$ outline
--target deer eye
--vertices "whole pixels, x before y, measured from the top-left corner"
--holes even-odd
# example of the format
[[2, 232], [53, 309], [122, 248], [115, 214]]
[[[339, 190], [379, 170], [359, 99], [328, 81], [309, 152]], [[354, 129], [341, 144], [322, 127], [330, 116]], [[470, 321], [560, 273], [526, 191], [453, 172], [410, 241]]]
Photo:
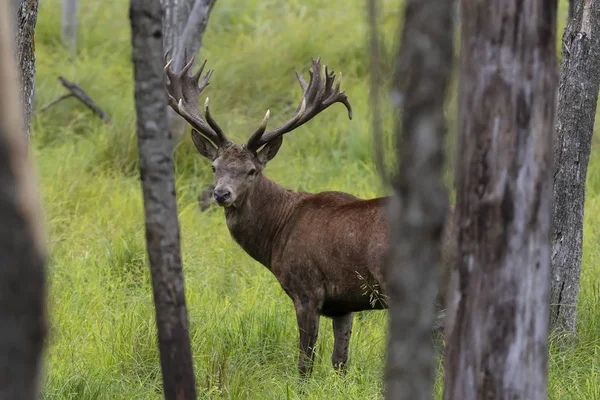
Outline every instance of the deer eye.
[[216, 169], [214, 165], [210, 166], [212, 167], [212, 172], [215, 173], [216, 171]]
[[254, 169], [252, 169], [248, 172], [248, 176], [254, 176], [256, 173], [256, 169], [252, 168]]

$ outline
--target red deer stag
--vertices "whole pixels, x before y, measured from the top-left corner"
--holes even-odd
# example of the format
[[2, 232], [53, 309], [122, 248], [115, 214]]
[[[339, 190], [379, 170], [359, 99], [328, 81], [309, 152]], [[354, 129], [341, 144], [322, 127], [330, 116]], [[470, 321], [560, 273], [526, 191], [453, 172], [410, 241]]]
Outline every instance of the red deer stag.
[[[178, 73], [170, 69], [170, 61], [165, 65], [169, 105], [192, 126], [192, 139], [200, 154], [212, 161], [215, 184], [213, 199], [223, 208], [230, 233], [236, 242], [253, 258], [271, 271], [294, 303], [299, 330], [300, 344], [299, 371], [303, 376], [311, 372], [320, 316], [332, 317], [334, 334], [333, 367], [339, 369], [347, 362], [348, 350], [354, 312], [387, 308], [385, 301], [380, 301], [385, 291], [383, 267], [388, 238], [385, 208], [386, 198], [363, 200], [346, 193], [332, 191], [315, 194], [286, 190], [264, 176], [263, 171], [267, 163], [274, 158], [282, 144], [283, 135], [299, 127], [333, 104], [339, 102], [346, 106], [350, 119], [353, 111], [345, 94], [339, 91], [341, 76], [334, 88], [335, 74], [325, 67], [323, 78], [319, 59], [313, 60], [308, 84], [300, 73], [296, 73], [303, 92], [302, 101], [290, 119], [278, 128], [267, 131], [268, 110], [260, 126], [244, 145], [230, 142], [211, 115], [207, 98], [204, 106], [205, 118], [201, 115], [199, 104], [201, 91], [208, 85], [212, 70], [201, 78], [206, 61], [195, 75], [188, 75], [193, 59]], [[380, 296], [374, 296], [366, 288], [374, 289]], [[446, 246], [441, 253], [448, 253]], [[450, 236], [446, 231], [446, 243]]]

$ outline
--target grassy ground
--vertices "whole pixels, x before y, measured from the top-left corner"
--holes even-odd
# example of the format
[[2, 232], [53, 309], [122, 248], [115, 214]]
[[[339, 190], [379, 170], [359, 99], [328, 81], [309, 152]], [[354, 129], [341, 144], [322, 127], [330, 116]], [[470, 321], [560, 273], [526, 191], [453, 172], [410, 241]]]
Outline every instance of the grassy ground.
[[[49, 399], [160, 399], [160, 373], [155, 338], [154, 317], [144, 242], [142, 203], [137, 175], [129, 24], [126, 0], [81, 1], [81, 27], [78, 57], [70, 60], [59, 44], [60, 0], [47, 0], [41, 1], [37, 35], [38, 69], [37, 106], [57, 97], [63, 91], [56, 79], [59, 74], [79, 83], [113, 117], [114, 125], [105, 126], [73, 99], [65, 101], [33, 119], [34, 144], [50, 238], [51, 260], [49, 269], [51, 329], [42, 394]], [[356, 112], [351, 122], [341, 106], [336, 106], [315, 121], [287, 137], [278, 157], [270, 164], [266, 174], [286, 187], [311, 191], [342, 190], [367, 198], [385, 193], [374, 171], [369, 125], [365, 12], [361, 2], [302, 0], [219, 0], [210, 22], [201, 57], [207, 57], [215, 73], [208, 91], [215, 116], [231, 137], [241, 142], [255, 129], [267, 108], [271, 108], [274, 125], [289, 114], [291, 104], [299, 100], [299, 89], [292, 71], [306, 69], [312, 56], [318, 55], [337, 71], [344, 71], [344, 86]], [[210, 180], [209, 164], [194, 153], [189, 137], [176, 150], [179, 208], [191, 335], [200, 398], [265, 399], [297, 398], [320, 399], [381, 399], [386, 326], [385, 312], [360, 313], [354, 325], [349, 372], [344, 378], [332, 373], [329, 358], [333, 340], [329, 320], [322, 320], [315, 375], [307, 383], [298, 383], [296, 368], [296, 325], [292, 305], [268, 270], [251, 260], [230, 238], [220, 209], [199, 214], [195, 197]], [[585, 230], [583, 279], [579, 307], [579, 340], [574, 348], [566, 352], [552, 351], [550, 363], [550, 392], [553, 399], [600, 399], [600, 156], [594, 154], [590, 164]], [[390, 45], [400, 14], [392, 0], [386, 0], [383, 30]], [[449, 99], [449, 116], [455, 108], [455, 100]]]

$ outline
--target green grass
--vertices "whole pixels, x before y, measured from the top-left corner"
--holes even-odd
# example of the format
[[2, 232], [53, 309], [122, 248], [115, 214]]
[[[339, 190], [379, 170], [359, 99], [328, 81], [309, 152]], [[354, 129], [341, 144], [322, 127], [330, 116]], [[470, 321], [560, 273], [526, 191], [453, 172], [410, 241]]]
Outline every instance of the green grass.
[[[64, 92], [56, 79], [59, 74], [80, 84], [113, 118], [114, 124], [107, 127], [75, 100], [66, 100], [33, 119], [33, 137], [50, 242], [49, 268], [51, 325], [42, 392], [47, 399], [158, 399], [162, 394], [152, 299], [144, 240], [142, 203], [137, 164], [128, 6], [125, 0], [87, 1], [80, 4], [79, 52], [73, 60], [60, 47], [60, 0], [41, 1], [36, 39], [38, 59], [37, 106], [44, 104]], [[368, 92], [365, 10], [362, 2], [302, 0], [219, 0], [210, 22], [201, 55], [215, 71], [207, 91], [215, 117], [233, 139], [243, 141], [257, 127], [266, 109], [271, 108], [273, 125], [282, 121], [300, 94], [293, 70], [307, 71], [311, 56], [319, 56], [336, 71], [344, 71], [344, 87], [353, 105], [355, 118], [349, 122], [342, 106], [335, 106], [311, 123], [286, 137], [280, 155], [268, 166], [267, 175], [286, 187], [311, 191], [342, 190], [367, 198], [385, 194], [373, 167]], [[272, 275], [243, 252], [229, 236], [221, 210], [199, 213], [195, 197], [211, 179], [209, 164], [194, 152], [189, 137], [176, 149], [178, 199], [191, 337], [200, 398], [263, 399], [381, 399], [387, 317], [384, 312], [361, 312], [354, 324], [348, 374], [343, 378], [333, 373], [329, 359], [333, 341], [330, 321], [322, 319], [315, 374], [306, 383], [299, 382], [296, 369], [297, 347], [296, 323], [292, 305]], [[574, 348], [562, 353], [553, 348], [550, 361], [550, 393], [552, 399], [600, 399], [600, 177], [599, 143], [595, 142], [589, 172], [578, 340]], [[383, 32], [390, 52], [400, 14], [394, 1], [386, 0]], [[456, 109], [455, 96], [450, 96], [449, 115]], [[561, 3], [561, 19], [565, 18], [565, 6]], [[451, 161], [446, 176], [451, 183]], [[450, 161], [453, 140], [449, 140]], [[442, 391], [438, 379], [436, 393]]]

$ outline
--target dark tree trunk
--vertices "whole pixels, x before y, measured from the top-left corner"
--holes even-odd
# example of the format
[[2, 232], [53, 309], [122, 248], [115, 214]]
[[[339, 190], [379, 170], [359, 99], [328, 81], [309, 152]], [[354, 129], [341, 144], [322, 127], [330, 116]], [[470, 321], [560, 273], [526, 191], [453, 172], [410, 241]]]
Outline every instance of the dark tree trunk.
[[[183, 66], [183, 61], [184, 51], [186, 48], [189, 57], [198, 53], [202, 45], [202, 42], [211, 12], [217, 0], [161, 0], [165, 11], [163, 22], [164, 37], [163, 38], [164, 51], [170, 50], [170, 56], [173, 60], [172, 69], [179, 72]], [[175, 144], [183, 138], [187, 124], [184, 120], [169, 107], [167, 111], [170, 125], [170, 130]]]
[[24, 133], [28, 140], [30, 136], [30, 128], [31, 114], [35, 90], [36, 61], [35, 54], [34, 38], [38, 12], [38, 0], [21, 0], [16, 11], [16, 32], [15, 36], [16, 48], [16, 58], [20, 75], [21, 89], [21, 99], [23, 106]]
[[192, 361], [180, 250], [180, 233], [177, 212], [174, 165], [167, 121], [167, 96], [164, 82], [162, 42], [162, 8], [159, 0], [132, 0], [130, 7], [132, 34], [138, 144], [140, 161], [140, 175], [143, 191], [147, 246], [152, 278], [161, 365], [163, 376], [165, 399], [196, 399], [195, 380]]
[[457, 164], [457, 218], [459, 222], [457, 291], [452, 300], [456, 308], [447, 321], [444, 398], [448, 400], [493, 399], [516, 399], [547, 400], [547, 352], [550, 268], [550, 228], [552, 181], [552, 142], [557, 74], [555, 41], [557, 1], [530, 0], [516, 1], [491, 0], [486, 2], [461, 0], [462, 33], [459, 102], [459, 156]]
[[440, 243], [448, 205], [447, 191], [442, 181], [444, 158], [443, 146], [445, 130], [444, 101], [453, 63], [453, 2], [445, 0], [406, 0], [405, 15], [400, 49], [397, 58], [391, 98], [397, 101], [395, 105], [402, 116], [397, 123], [396, 134], [398, 146], [396, 151], [400, 164], [400, 170], [393, 182], [395, 194], [389, 208], [391, 240], [386, 279], [387, 291], [390, 296], [390, 332], [386, 373], [387, 399], [430, 399], [433, 387], [434, 371], [434, 352], [431, 334], [434, 322], [437, 273], [436, 267], [440, 261]]
[[38, 379], [47, 328], [46, 317], [46, 305], [45, 267], [46, 257], [44, 235], [38, 195], [35, 186], [36, 180], [27, 155], [27, 142], [22, 132], [22, 115], [18, 87], [18, 73], [14, 62], [13, 31], [9, 4], [0, 1], [0, 222], [0, 399], [30, 400], [38, 397]]
[[550, 327], [574, 333], [576, 327], [576, 314], [581, 266], [586, 177], [591, 148], [600, 79], [600, 2], [589, 0], [573, 0], [571, 12], [562, 39], [562, 57], [554, 148], [554, 178], [553, 209], [551, 310]]

